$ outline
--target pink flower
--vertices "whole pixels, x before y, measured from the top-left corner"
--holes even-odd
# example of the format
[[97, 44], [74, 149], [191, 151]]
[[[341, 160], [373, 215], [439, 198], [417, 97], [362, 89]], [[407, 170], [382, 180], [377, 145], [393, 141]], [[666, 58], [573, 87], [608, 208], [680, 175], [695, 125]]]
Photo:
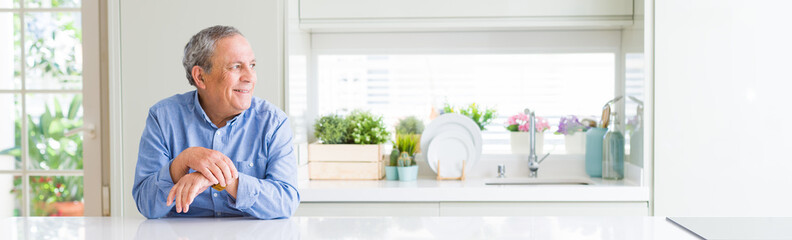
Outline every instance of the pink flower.
[[[530, 131], [530, 126], [529, 117], [523, 113], [519, 113], [510, 117], [509, 117], [506, 123], [507, 127], [510, 131], [515, 131], [526, 132]], [[548, 121], [541, 117], [536, 117], [536, 128], [537, 132], [543, 132], [550, 128]]]

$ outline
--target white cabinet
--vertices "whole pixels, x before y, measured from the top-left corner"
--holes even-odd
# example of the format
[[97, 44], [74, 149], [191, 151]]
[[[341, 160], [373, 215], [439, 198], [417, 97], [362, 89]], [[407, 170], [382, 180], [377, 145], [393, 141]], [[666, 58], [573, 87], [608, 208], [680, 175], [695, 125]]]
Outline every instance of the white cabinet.
[[404, 0], [300, 0], [300, 19], [371, 19], [416, 18], [434, 18], [507, 17], [574, 17], [631, 16], [633, 12], [633, 0], [523, 0], [519, 1], [509, 0]]
[[647, 202], [446, 202], [440, 204], [440, 216], [648, 216], [648, 207]]
[[333, 203], [324, 203], [312, 202], [300, 204], [295, 216], [649, 216], [648, 203], [637, 201], [635, 202], [431, 202], [409, 203], [386, 202], [372, 203], [355, 202]]
[[786, 30], [792, 19], [790, 1], [742, 1], [738, 0], [714, 1], [657, 0], [653, 6], [655, 15], [655, 54], [654, 169], [654, 215], [663, 216], [792, 217], [792, 185], [790, 153], [792, 130], [783, 123], [792, 118], [789, 104], [792, 100], [789, 66], [792, 66], [792, 35]]
[[388, 202], [386, 203], [366, 203], [349, 202], [345, 203], [301, 203], [294, 216], [439, 216], [439, 204], [435, 202], [403, 203]]
[[632, 24], [633, 10], [633, 0], [522, 0], [518, 1], [510, 0], [371, 0], [300, 0], [300, 23], [302, 28], [314, 31], [351, 31], [404, 30], [427, 29], [436, 30], [440, 29], [477, 28], [485, 29], [500, 28], [550, 27], [602, 27], [625, 26]]

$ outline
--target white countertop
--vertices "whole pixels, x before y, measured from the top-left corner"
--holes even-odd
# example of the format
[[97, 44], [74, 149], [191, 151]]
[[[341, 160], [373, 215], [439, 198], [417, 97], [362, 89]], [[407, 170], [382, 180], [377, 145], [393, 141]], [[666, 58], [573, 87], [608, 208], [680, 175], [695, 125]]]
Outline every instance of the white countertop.
[[0, 228], [4, 239], [144, 239], [148, 240], [165, 239], [365, 239], [610, 239], [614, 240], [629, 239], [697, 239], [696, 237], [662, 217], [366, 217], [358, 218], [300, 217], [278, 220], [258, 220], [246, 218], [178, 218], [147, 220], [136, 218], [101, 217], [19, 217], [3, 219]]
[[625, 164], [625, 179], [617, 181], [605, 181], [600, 178], [588, 178], [585, 172], [585, 163], [582, 155], [551, 155], [549, 160], [543, 162], [539, 172], [539, 178], [583, 179], [595, 183], [591, 185], [567, 185], [497, 186], [485, 185], [486, 181], [495, 180], [497, 164], [505, 164], [507, 168], [507, 179], [524, 179], [528, 174], [527, 161], [519, 156], [503, 155], [498, 158], [489, 159], [478, 163], [466, 180], [435, 180], [436, 175], [425, 162], [419, 160], [419, 180], [408, 182], [381, 180], [307, 180], [308, 170], [306, 165], [301, 166], [299, 175], [303, 176], [298, 185], [302, 202], [485, 202], [544, 201], [567, 202], [601, 201], [606, 202], [645, 202], [650, 200], [650, 188], [642, 183], [643, 176], [642, 169], [631, 164]]
[[302, 181], [298, 183], [301, 198], [301, 202], [432, 202], [455, 201], [617, 201], [648, 201], [650, 197], [648, 188], [619, 181], [604, 181], [600, 179], [591, 179], [594, 185], [565, 185], [500, 186], [484, 185], [489, 179], [447, 180], [439, 181], [429, 178], [423, 178], [416, 181], [406, 182], [382, 180], [378, 181], [352, 180], [322, 180]]

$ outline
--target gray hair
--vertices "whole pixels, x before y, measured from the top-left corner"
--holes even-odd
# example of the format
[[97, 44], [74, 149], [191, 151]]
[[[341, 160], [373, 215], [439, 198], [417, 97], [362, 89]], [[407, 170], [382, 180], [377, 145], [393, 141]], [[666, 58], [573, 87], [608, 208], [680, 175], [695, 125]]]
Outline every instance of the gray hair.
[[184, 54], [182, 62], [186, 72], [186, 76], [190, 84], [190, 85], [195, 85], [195, 80], [192, 76], [192, 69], [194, 66], [198, 66], [204, 69], [209, 74], [212, 66], [211, 59], [215, 49], [217, 41], [223, 38], [238, 35], [242, 35], [240, 31], [233, 27], [217, 25], [202, 30], [191, 37], [191, 38], [184, 48]]

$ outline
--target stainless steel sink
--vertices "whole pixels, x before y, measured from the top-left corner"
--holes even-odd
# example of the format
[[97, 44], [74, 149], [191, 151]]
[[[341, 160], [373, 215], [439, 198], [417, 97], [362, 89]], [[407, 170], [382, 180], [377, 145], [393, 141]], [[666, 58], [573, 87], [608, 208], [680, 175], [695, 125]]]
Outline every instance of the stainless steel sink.
[[590, 185], [594, 184], [591, 180], [585, 179], [576, 179], [572, 178], [566, 179], [542, 178], [514, 178], [512, 179], [507, 178], [503, 179], [492, 179], [485, 181], [485, 185], [508, 186], [539, 185]]

